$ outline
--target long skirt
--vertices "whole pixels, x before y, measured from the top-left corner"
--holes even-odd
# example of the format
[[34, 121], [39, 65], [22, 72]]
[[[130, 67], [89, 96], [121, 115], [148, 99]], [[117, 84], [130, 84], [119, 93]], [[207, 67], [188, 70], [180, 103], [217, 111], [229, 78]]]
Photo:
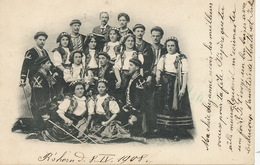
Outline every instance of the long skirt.
[[94, 115], [92, 119], [88, 135], [92, 136], [90, 137], [96, 136], [94, 137], [99, 137], [99, 140], [103, 140], [101, 141], [106, 142], [113, 141], [119, 139], [130, 138], [130, 135], [128, 130], [121, 126], [121, 122], [120, 122], [116, 120], [111, 121], [107, 126], [103, 126], [101, 125], [102, 121], [107, 121], [106, 117], [103, 115]]
[[[183, 130], [192, 129], [193, 127], [193, 123], [191, 109], [190, 104], [187, 87], [184, 96], [178, 101], [179, 107], [178, 105], [178, 109], [173, 109], [173, 100], [175, 92], [174, 93], [174, 88], [176, 76], [168, 74], [163, 74], [162, 77], [162, 87], [157, 89], [155, 99], [156, 104], [155, 104], [157, 109], [159, 109], [159, 111], [157, 115], [157, 126], [159, 129], [166, 130], [178, 130], [182, 129]], [[178, 94], [177, 91], [176, 94]]]
[[39, 139], [44, 141], [61, 142], [66, 141], [73, 140], [79, 136], [80, 134], [79, 129], [82, 133], [85, 130], [81, 130], [81, 126], [84, 124], [82, 123], [86, 123], [86, 118], [78, 117], [77, 116], [77, 120], [74, 116], [73, 121], [73, 125], [75, 126], [70, 126], [67, 124], [63, 122], [65, 121], [59, 120], [54, 122], [52, 121], [46, 121], [50, 123], [48, 124], [53, 126], [51, 127], [50, 127], [40, 132], [39, 137]]

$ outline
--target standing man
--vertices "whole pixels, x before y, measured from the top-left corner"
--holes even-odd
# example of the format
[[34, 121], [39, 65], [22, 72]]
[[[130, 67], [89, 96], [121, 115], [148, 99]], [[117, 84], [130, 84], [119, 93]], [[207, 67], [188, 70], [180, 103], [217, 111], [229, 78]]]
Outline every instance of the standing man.
[[155, 78], [156, 76], [157, 64], [159, 60], [162, 55], [166, 54], [166, 50], [161, 43], [161, 40], [164, 34], [164, 32], [162, 28], [158, 26], [156, 26], [151, 29], [152, 47], [153, 55], [154, 59], [152, 67], [152, 83], [151, 87], [152, 97], [150, 103], [150, 112], [149, 116], [147, 120], [148, 124], [150, 127], [150, 133], [153, 134], [157, 132], [157, 128], [156, 124], [157, 120], [157, 116], [158, 111], [157, 110], [161, 107], [157, 106], [160, 104], [159, 100], [162, 99], [158, 97], [158, 92], [160, 92], [159, 89], [156, 89]]
[[112, 27], [108, 25], [109, 18], [109, 14], [108, 13], [103, 11], [103, 12], [100, 13], [99, 18], [101, 22], [101, 25], [94, 27], [92, 32], [98, 34], [100, 34], [104, 36], [106, 41], [107, 41], [108, 37], [108, 33], [111, 28]]
[[[20, 87], [24, 88], [25, 87], [27, 78], [28, 78], [31, 89], [33, 88], [32, 85], [33, 76], [36, 74], [37, 70], [37, 64], [35, 64], [36, 59], [39, 57], [48, 57], [49, 59], [49, 56], [47, 52], [44, 48], [45, 43], [48, 37], [48, 36], [45, 32], [39, 31], [41, 32], [37, 32], [34, 36], [35, 44], [35, 46], [27, 51], [26, 52], [24, 58], [20, 76]], [[19, 118], [17, 122], [14, 125], [11, 131], [20, 130], [27, 132], [29, 131], [29, 132], [34, 130], [33, 123], [34, 123], [32, 119], [31, 118], [27, 118], [21, 117], [23, 118]], [[25, 93], [24, 92], [28, 106], [28, 111], [31, 111], [28, 99]], [[31, 99], [32, 101], [32, 96]], [[25, 88], [24, 91], [25, 92]]]
[[128, 86], [126, 92], [126, 103], [124, 107], [123, 108], [124, 111], [128, 113], [129, 119], [128, 121], [130, 125], [131, 125], [130, 130], [131, 135], [138, 136], [143, 136], [147, 131], [146, 119], [144, 113], [144, 108], [145, 101], [144, 103], [145, 98], [143, 97], [144, 95], [144, 86], [145, 82], [144, 78], [140, 74], [140, 68], [142, 68], [142, 64], [140, 60], [133, 58], [129, 60], [129, 74], [131, 77], [130, 82], [129, 80]]
[[[133, 29], [135, 37], [136, 37], [136, 46], [138, 53], [140, 53], [143, 55], [144, 59], [143, 68], [144, 78], [146, 81], [144, 96], [145, 98], [145, 106], [146, 104], [145, 111], [145, 115], [148, 121], [150, 121], [152, 111], [151, 113], [151, 109], [152, 93], [151, 87], [152, 81], [152, 66], [154, 59], [153, 53], [152, 51], [152, 47], [150, 43], [146, 42], [143, 38], [146, 29], [144, 25], [140, 24], [136, 24]], [[150, 132], [150, 127], [149, 130]]]
[[30, 85], [33, 77], [37, 71], [36, 67], [34, 64], [37, 58], [40, 57], [44, 56], [49, 57], [48, 53], [47, 52], [44, 48], [45, 43], [48, 37], [48, 35], [44, 32], [37, 32], [34, 36], [34, 38], [36, 45], [25, 53], [25, 57], [23, 63], [21, 71], [20, 80], [20, 86], [24, 87], [26, 85], [26, 81], [27, 77], [28, 77]]
[[84, 44], [86, 37], [85, 35], [79, 33], [81, 24], [81, 21], [77, 19], [73, 19], [70, 24], [72, 31], [71, 36], [70, 34], [73, 48], [73, 50], [82, 51], [82, 53], [85, 49], [85, 44]]

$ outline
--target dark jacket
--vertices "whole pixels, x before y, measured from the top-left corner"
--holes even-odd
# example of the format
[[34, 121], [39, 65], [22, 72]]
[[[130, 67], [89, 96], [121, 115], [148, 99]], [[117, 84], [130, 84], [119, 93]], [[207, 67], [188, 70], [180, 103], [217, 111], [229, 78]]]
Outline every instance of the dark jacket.
[[[25, 82], [28, 75], [28, 78], [30, 82], [37, 71], [39, 66], [35, 65], [35, 62], [38, 57], [41, 56], [38, 51], [39, 50], [35, 50], [38, 49], [34, 47], [32, 48], [25, 53], [25, 55], [22, 67], [21, 72], [20, 78], [24, 80]], [[44, 49], [43, 48], [44, 53], [42, 53], [49, 57], [48, 52]]]
[[144, 77], [146, 77], [150, 75], [151, 75], [153, 67], [154, 56], [153, 53], [151, 44], [145, 41], [143, 41], [141, 45], [137, 45], [136, 43], [137, 52], [142, 54], [144, 58], [143, 69], [144, 73]]
[[49, 103], [51, 103], [51, 101], [54, 96], [54, 92], [53, 85], [55, 83], [52, 78], [51, 80], [51, 75], [47, 76], [45, 75], [40, 71], [39, 71], [33, 76], [32, 83], [32, 91], [31, 100], [31, 104], [38, 113], [38, 115], [42, 115], [47, 113], [48, 108], [47, 108]]
[[142, 112], [144, 107], [144, 85], [145, 81], [143, 77], [140, 75], [136, 77], [132, 82], [132, 84], [130, 80], [128, 86], [128, 87], [126, 91], [129, 90], [129, 96], [131, 104], [132, 107], [138, 112]]
[[108, 33], [111, 28], [111, 26], [107, 25], [103, 32], [101, 32], [101, 26], [100, 25], [95, 27], [94, 27], [92, 31], [92, 33], [94, 33], [104, 35], [106, 42], [108, 39]]

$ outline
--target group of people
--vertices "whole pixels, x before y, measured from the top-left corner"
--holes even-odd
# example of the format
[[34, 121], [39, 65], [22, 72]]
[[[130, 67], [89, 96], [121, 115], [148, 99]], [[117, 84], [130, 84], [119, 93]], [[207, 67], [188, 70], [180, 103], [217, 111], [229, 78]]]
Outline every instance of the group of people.
[[[81, 142], [101, 142], [134, 137], [151, 137], [164, 134], [178, 141], [187, 130], [193, 128], [193, 123], [187, 87], [188, 71], [187, 57], [179, 51], [179, 43], [176, 37], [167, 38], [164, 45], [160, 44], [164, 34], [163, 28], [157, 26], [153, 27], [150, 31], [153, 44], [148, 43], [143, 39], [146, 29], [143, 24], [136, 24], [131, 30], [127, 25], [131, 19], [127, 13], [118, 13], [119, 28], [108, 26], [109, 14], [101, 11], [100, 16], [101, 25], [94, 27], [92, 32], [86, 36], [80, 33], [81, 20], [76, 19], [70, 21], [71, 33], [63, 32], [56, 39], [59, 46], [52, 51], [53, 55], [52, 61], [44, 47], [48, 35], [44, 32], [37, 32], [34, 37], [36, 45], [25, 53], [21, 74], [20, 86], [24, 88], [27, 78], [30, 85], [31, 91], [30, 109], [34, 120], [28, 125], [30, 134], [27, 138], [36, 138], [47, 141], [64, 141], [72, 139]], [[19, 121], [15, 123], [13, 131], [18, 129]]]

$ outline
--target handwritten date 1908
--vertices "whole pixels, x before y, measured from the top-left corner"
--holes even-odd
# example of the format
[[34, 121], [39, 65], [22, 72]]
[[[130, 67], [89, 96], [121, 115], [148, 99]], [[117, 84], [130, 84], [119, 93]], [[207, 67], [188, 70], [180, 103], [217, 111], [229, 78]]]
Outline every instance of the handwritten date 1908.
[[121, 156], [113, 154], [105, 154], [87, 155], [83, 154], [85, 153], [79, 152], [74, 152], [66, 151], [61, 154], [57, 152], [49, 152], [42, 156], [40, 156], [38, 157], [38, 161], [43, 162], [49, 162], [68, 163], [81, 163], [92, 164], [101, 163], [105, 164], [110, 163], [122, 164], [127, 163], [145, 163], [150, 162], [146, 159], [148, 156], [147, 154], [139, 155], [125, 155]]

